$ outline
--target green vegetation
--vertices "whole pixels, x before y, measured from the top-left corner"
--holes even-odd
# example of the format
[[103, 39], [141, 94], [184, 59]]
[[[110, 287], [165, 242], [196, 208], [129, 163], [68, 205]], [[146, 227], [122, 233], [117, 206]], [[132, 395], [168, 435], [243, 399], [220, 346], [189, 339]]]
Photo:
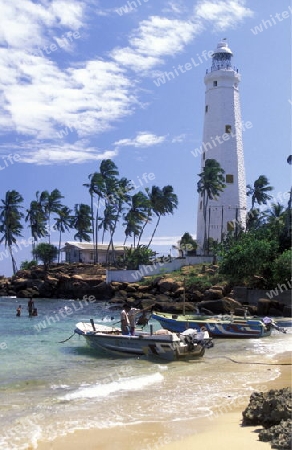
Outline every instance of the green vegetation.
[[45, 266], [45, 270], [47, 270], [48, 266], [53, 263], [53, 262], [57, 257], [58, 253], [58, 249], [55, 246], [48, 243], [39, 243], [33, 251], [33, 255], [37, 260], [41, 260]]
[[208, 204], [209, 200], [216, 199], [225, 188], [226, 187], [224, 174], [225, 172], [221, 167], [219, 163], [214, 159], [206, 159], [205, 164], [203, 170], [199, 175], [200, 178], [197, 184], [197, 191], [200, 195], [200, 201], [202, 201], [204, 224], [204, 239], [203, 248], [204, 254], [209, 253], [208, 245], [207, 230], [207, 218]]
[[146, 246], [142, 245], [135, 248], [129, 248], [125, 250], [125, 255], [123, 261], [123, 266], [126, 266], [128, 270], [134, 270], [138, 269], [139, 265], [149, 265], [153, 259], [155, 255], [155, 253], [150, 249]]
[[88, 175], [89, 182], [82, 185], [88, 189], [90, 197], [90, 206], [85, 203], [75, 204], [73, 210], [62, 204], [63, 196], [59, 190], [55, 189], [51, 192], [46, 190], [36, 192], [36, 197], [30, 203], [25, 215], [21, 212], [23, 197], [16, 191], [7, 191], [0, 207], [0, 244], [3, 243], [8, 248], [12, 259], [13, 273], [17, 271], [16, 264], [13, 251], [17, 252], [18, 238], [22, 237], [23, 226], [21, 222], [23, 218], [30, 228], [32, 249], [34, 255], [40, 239], [46, 239], [50, 245], [52, 230], [59, 231], [59, 263], [62, 234], [74, 230], [74, 240], [90, 242], [95, 243], [94, 263], [98, 263], [98, 245], [100, 238], [99, 233], [100, 231], [102, 244], [106, 236], [108, 241], [107, 258], [107, 264], [116, 263], [114, 240], [114, 236], [119, 225], [123, 225], [125, 232], [125, 240], [133, 236], [133, 248], [139, 247], [139, 250], [132, 255], [130, 264], [138, 263], [149, 262], [150, 250], [147, 256], [140, 243], [144, 230], [155, 215], [157, 219], [150, 241], [146, 247], [149, 248], [162, 216], [174, 213], [178, 203], [177, 197], [170, 185], [161, 188], [157, 186], [147, 187], [144, 192], [140, 191], [131, 194], [135, 187], [131, 181], [124, 177], [119, 178], [119, 170], [113, 161], [108, 159], [101, 161], [99, 171]]

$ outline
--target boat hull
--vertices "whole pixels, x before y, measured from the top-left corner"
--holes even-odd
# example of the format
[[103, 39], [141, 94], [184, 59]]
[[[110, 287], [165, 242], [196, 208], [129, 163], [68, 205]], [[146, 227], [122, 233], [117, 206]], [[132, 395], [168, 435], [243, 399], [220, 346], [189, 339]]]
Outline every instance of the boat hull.
[[88, 345], [92, 348], [100, 352], [123, 356], [145, 356], [155, 358], [159, 358], [168, 361], [197, 359], [200, 358], [205, 354], [205, 347], [204, 343], [185, 341], [183, 340], [187, 338], [180, 338], [175, 334], [168, 332], [161, 332], [160, 334], [138, 333], [134, 336], [121, 335], [118, 331], [114, 331], [105, 330], [106, 327], [101, 328], [101, 331], [91, 329], [85, 324], [76, 324], [75, 332], [80, 335], [84, 336]]
[[181, 333], [188, 328], [192, 328], [199, 331], [204, 327], [212, 337], [229, 338], [258, 338], [271, 335], [271, 328], [267, 327], [259, 320], [244, 320], [246, 319], [223, 320], [219, 318], [214, 318], [206, 316], [202, 318], [199, 316], [177, 316], [174, 318], [169, 314], [157, 314], [153, 313], [152, 318], [158, 321], [163, 328], [177, 333]]

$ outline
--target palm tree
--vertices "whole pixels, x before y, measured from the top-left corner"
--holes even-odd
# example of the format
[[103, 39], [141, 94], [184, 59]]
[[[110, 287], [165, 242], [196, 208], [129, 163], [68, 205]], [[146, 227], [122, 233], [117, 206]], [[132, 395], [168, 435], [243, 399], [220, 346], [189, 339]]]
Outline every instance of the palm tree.
[[62, 233], [65, 233], [65, 231], [69, 231], [71, 229], [72, 219], [72, 210], [67, 207], [68, 206], [64, 206], [57, 212], [58, 216], [59, 217], [55, 218], [56, 223], [55, 221], [54, 229], [59, 231], [59, 236], [58, 257], [58, 264], [60, 261], [61, 238]]
[[131, 207], [127, 213], [124, 218], [125, 220], [125, 235], [126, 235], [124, 244], [129, 236], [133, 236], [134, 240], [133, 244], [135, 249], [135, 238], [141, 235], [141, 232], [143, 227], [143, 223], [145, 224], [148, 219], [149, 215], [150, 201], [149, 199], [143, 192], [139, 191], [131, 197]]
[[201, 194], [202, 198], [203, 209], [204, 227], [204, 238], [203, 249], [205, 253], [207, 244], [207, 214], [208, 204], [209, 200], [216, 200], [217, 198], [224, 189], [226, 187], [224, 174], [225, 172], [221, 167], [219, 163], [214, 159], [206, 159], [205, 164], [203, 170], [199, 175], [200, 178], [197, 184], [197, 192]]
[[125, 204], [129, 204], [131, 200], [131, 197], [129, 193], [133, 188], [132, 182], [124, 177], [119, 180], [117, 180], [115, 189], [116, 189], [113, 193], [112, 200], [111, 198], [111, 203], [114, 208], [115, 212], [115, 217], [112, 228], [111, 227], [110, 239], [107, 252], [108, 255], [107, 258], [109, 261], [109, 254], [110, 248], [112, 248], [113, 260], [115, 259], [114, 250], [113, 237], [116, 230], [117, 224], [119, 220], [123, 210]]
[[264, 220], [264, 216], [262, 212], [259, 209], [255, 208], [253, 209], [252, 209], [247, 213], [246, 220], [246, 232], [259, 229], [263, 224]]
[[31, 201], [29, 209], [26, 210], [27, 214], [25, 218], [25, 222], [29, 222], [29, 226], [31, 229], [31, 235], [33, 239], [32, 244], [32, 250], [35, 250], [35, 245], [38, 239], [43, 237], [47, 235], [46, 224], [46, 217], [42, 207], [38, 199]]
[[261, 174], [257, 180], [256, 179], [253, 186], [252, 187], [249, 183], [247, 186], [248, 190], [247, 192], [247, 196], [251, 196], [252, 198], [252, 209], [254, 209], [255, 202], [259, 205], [263, 204], [267, 204], [267, 201], [271, 199], [273, 197], [267, 193], [273, 190], [273, 186], [269, 186], [269, 182], [266, 176]]
[[23, 213], [19, 210], [23, 201], [23, 198], [17, 191], [13, 190], [11, 191], [7, 191], [4, 200], [1, 200], [2, 204], [0, 207], [0, 233], [3, 234], [0, 240], [0, 245], [4, 240], [5, 247], [8, 247], [10, 255], [12, 260], [13, 274], [17, 273], [17, 268], [15, 258], [14, 260], [12, 245], [17, 243], [17, 237], [20, 237], [23, 227], [20, 220], [24, 217]]
[[[91, 200], [91, 209], [92, 231], [92, 240], [95, 244], [94, 263], [98, 262], [98, 235], [99, 207], [100, 201], [103, 197], [105, 189], [105, 183], [102, 174], [98, 172], [93, 172], [95, 173], [89, 175], [90, 183], [84, 184], [82, 185], [88, 188]], [[97, 204], [95, 204], [96, 208], [95, 227], [94, 224], [94, 205], [93, 201], [94, 199], [94, 195], [97, 195], [98, 199]]]
[[40, 195], [40, 202], [43, 207], [44, 212], [46, 215], [48, 223], [48, 230], [49, 242], [50, 244], [51, 228], [50, 223], [51, 213], [58, 213], [59, 211], [62, 207], [63, 206], [60, 200], [65, 197], [63, 197], [58, 189], [54, 189], [50, 194], [48, 191], [43, 191]]
[[74, 236], [74, 240], [79, 240], [80, 242], [84, 241], [89, 242], [91, 241], [90, 234], [92, 233], [91, 226], [91, 210], [90, 206], [82, 203], [80, 204], [75, 204], [74, 209], [74, 216], [72, 217], [71, 228], [77, 229], [77, 233]]
[[153, 232], [149, 242], [146, 248], [149, 248], [158, 227], [161, 217], [167, 214], [173, 214], [175, 208], [176, 209], [178, 204], [178, 200], [176, 195], [173, 191], [173, 187], [171, 185], [167, 185], [161, 189], [156, 186], [152, 186], [152, 189], [146, 188], [146, 191], [150, 200], [153, 213], [157, 216], [157, 221]]

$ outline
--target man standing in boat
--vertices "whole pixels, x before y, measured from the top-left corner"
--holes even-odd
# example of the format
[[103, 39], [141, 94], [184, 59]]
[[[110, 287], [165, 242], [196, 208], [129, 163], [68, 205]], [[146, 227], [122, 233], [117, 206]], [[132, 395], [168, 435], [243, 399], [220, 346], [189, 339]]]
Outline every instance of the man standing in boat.
[[129, 326], [130, 324], [128, 314], [131, 308], [130, 307], [130, 306], [126, 304], [121, 312], [121, 330], [123, 335], [129, 335]]
[[133, 336], [135, 333], [136, 319], [136, 315], [141, 312], [141, 310], [133, 307], [131, 307], [129, 311], [128, 315], [130, 326], [130, 334]]

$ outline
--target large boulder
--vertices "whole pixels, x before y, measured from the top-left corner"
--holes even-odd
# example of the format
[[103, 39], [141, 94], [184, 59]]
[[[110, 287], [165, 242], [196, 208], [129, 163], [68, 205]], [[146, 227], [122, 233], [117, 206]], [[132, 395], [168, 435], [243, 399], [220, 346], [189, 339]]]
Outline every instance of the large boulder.
[[271, 390], [265, 393], [261, 392], [254, 392], [250, 397], [250, 402], [246, 409], [242, 412], [243, 418], [243, 425], [262, 425], [266, 428], [270, 427], [273, 425], [277, 425], [283, 420], [291, 419], [292, 409], [292, 401], [291, 388], [278, 389], [280, 390]]
[[241, 304], [233, 299], [231, 299], [227, 297], [217, 300], [207, 300], [202, 301], [197, 305], [200, 310], [207, 310], [212, 312], [215, 314], [228, 314], [232, 311], [234, 312], [235, 308], [241, 308], [242, 306]]
[[275, 449], [290, 450], [292, 447], [291, 437], [292, 425], [292, 401], [291, 388], [287, 387], [279, 390], [271, 390], [265, 393], [261, 392], [255, 392], [251, 395], [249, 404], [246, 409], [242, 412], [243, 418], [243, 425], [261, 425], [265, 428], [259, 432], [259, 440], [266, 442], [271, 441], [271, 447]]
[[170, 292], [174, 292], [180, 285], [171, 278], [162, 278], [157, 284], [157, 286], [159, 290], [160, 293]]

